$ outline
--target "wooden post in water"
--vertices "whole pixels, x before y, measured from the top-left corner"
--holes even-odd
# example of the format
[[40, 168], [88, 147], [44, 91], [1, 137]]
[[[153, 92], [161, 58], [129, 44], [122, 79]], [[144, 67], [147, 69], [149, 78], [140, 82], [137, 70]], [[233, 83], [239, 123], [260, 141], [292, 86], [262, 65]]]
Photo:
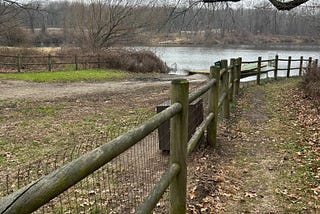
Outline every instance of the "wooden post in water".
[[237, 80], [235, 84], [235, 95], [238, 95], [239, 93], [240, 86], [241, 72], [241, 68], [242, 58], [240, 57], [236, 60], [237, 64], [236, 77]]
[[287, 74], [287, 78], [291, 77], [290, 76], [291, 65], [291, 61], [292, 57], [290, 55], [288, 58]]
[[52, 63], [51, 54], [48, 54], [48, 71], [51, 71], [52, 69]]
[[234, 92], [234, 84], [236, 69], [235, 71], [236, 67], [235, 58], [231, 58], [230, 63], [230, 68], [231, 66], [230, 73], [230, 93], [229, 91], [230, 95], [230, 102], [234, 101], [233, 100]]
[[317, 68], [318, 66], [318, 59], [315, 59], [314, 67]]
[[302, 76], [303, 62], [303, 56], [301, 56], [300, 59], [299, 73], [300, 78]]
[[223, 72], [222, 79], [222, 90], [221, 88], [223, 95], [225, 92], [225, 97], [223, 103], [223, 113], [225, 118], [228, 119], [229, 119], [230, 115], [230, 98], [229, 81], [229, 76], [228, 65], [228, 61], [226, 60], [221, 60], [221, 69], [225, 69], [227, 71]]
[[258, 57], [257, 70], [257, 84], [260, 85], [261, 75], [261, 57]]
[[279, 57], [277, 54], [275, 57], [274, 72], [274, 79], [277, 80], [278, 78], [278, 67]]
[[172, 180], [170, 187], [170, 214], [186, 214], [186, 189], [187, 175], [186, 156], [187, 152], [188, 132], [188, 90], [189, 84], [187, 80], [182, 79], [172, 80], [171, 89], [171, 104], [178, 103], [182, 104], [182, 109], [180, 113], [179, 113], [172, 118], [170, 122], [170, 165], [174, 164], [178, 164], [180, 167], [180, 171], [178, 175]]
[[75, 54], [74, 59], [75, 66], [75, 70], [78, 70], [78, 59], [77, 54]]
[[214, 78], [216, 81], [212, 88], [209, 89], [208, 94], [209, 94], [208, 99], [208, 107], [209, 113], [213, 112], [214, 116], [213, 120], [211, 121], [207, 127], [207, 138], [208, 144], [213, 148], [217, 147], [216, 146], [217, 140], [217, 132], [218, 116], [219, 110], [218, 106], [219, 100], [219, 95], [220, 75], [220, 65], [216, 64], [215, 66], [210, 67], [210, 78]]
[[17, 57], [17, 71], [20, 72], [21, 72], [21, 57], [20, 53]]

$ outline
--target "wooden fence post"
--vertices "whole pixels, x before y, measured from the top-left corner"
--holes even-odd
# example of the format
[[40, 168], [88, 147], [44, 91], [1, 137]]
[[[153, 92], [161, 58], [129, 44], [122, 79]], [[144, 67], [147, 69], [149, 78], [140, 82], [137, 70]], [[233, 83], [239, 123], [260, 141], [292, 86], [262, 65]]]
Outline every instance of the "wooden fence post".
[[312, 63], [312, 57], [309, 57], [308, 64], [307, 72], [308, 71], [312, 70], [311, 69]]
[[52, 69], [52, 65], [51, 54], [48, 54], [48, 71], [51, 71]]
[[215, 78], [216, 82], [211, 89], [210, 87], [208, 94], [209, 94], [208, 99], [208, 108], [209, 112], [213, 112], [214, 116], [213, 120], [211, 121], [207, 127], [207, 138], [208, 144], [213, 148], [217, 147], [216, 146], [217, 140], [217, 132], [218, 116], [219, 110], [218, 106], [219, 100], [219, 95], [220, 75], [220, 64], [217, 63], [215, 66], [210, 67], [210, 78]]
[[75, 66], [75, 70], [78, 70], [78, 59], [77, 54], [75, 54], [74, 59]]
[[318, 59], [315, 59], [314, 66], [316, 69], [318, 66]]
[[229, 83], [229, 78], [228, 65], [228, 61], [226, 60], [221, 60], [221, 69], [226, 69], [222, 76], [222, 87], [221, 91], [224, 93], [226, 93], [226, 95], [223, 102], [223, 113], [225, 118], [228, 119], [230, 116], [230, 102]]
[[17, 57], [17, 71], [20, 72], [21, 72], [21, 57], [20, 53]]
[[274, 79], [277, 80], [278, 78], [278, 67], [279, 57], [277, 54], [275, 57], [274, 72]]
[[303, 62], [303, 56], [301, 56], [300, 59], [299, 73], [300, 78], [302, 76]]
[[189, 84], [187, 80], [182, 79], [172, 80], [171, 89], [171, 104], [178, 103], [182, 104], [182, 111], [172, 118], [170, 122], [170, 165], [174, 164], [178, 164], [180, 167], [180, 171], [178, 175], [174, 178], [170, 186], [170, 214], [186, 214], [186, 189], [187, 175], [186, 156], [187, 152], [188, 132], [188, 90]]
[[258, 57], [257, 70], [257, 84], [260, 85], [261, 75], [261, 62], [262, 58], [260, 57]]
[[231, 58], [230, 63], [231, 70], [230, 71], [230, 85], [231, 83], [230, 88], [230, 102], [234, 101], [233, 100], [234, 92], [234, 86], [235, 74], [236, 70], [235, 69], [236, 63], [235, 58]]
[[101, 68], [100, 63], [100, 57], [99, 53], [97, 57], [98, 63], [98, 69], [100, 69]]
[[291, 77], [290, 76], [291, 65], [291, 61], [292, 57], [290, 56], [288, 57], [288, 61], [287, 74], [287, 78]]
[[240, 57], [236, 60], [237, 64], [236, 77], [237, 80], [235, 86], [235, 95], [238, 95], [239, 93], [240, 86], [241, 72], [241, 68], [242, 58]]

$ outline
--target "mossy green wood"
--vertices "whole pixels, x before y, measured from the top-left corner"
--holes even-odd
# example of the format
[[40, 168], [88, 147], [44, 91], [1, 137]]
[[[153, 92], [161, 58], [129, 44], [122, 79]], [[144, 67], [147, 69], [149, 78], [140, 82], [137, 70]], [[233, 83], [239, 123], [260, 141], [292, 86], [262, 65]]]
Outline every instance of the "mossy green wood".
[[178, 164], [180, 167], [180, 171], [178, 175], [174, 178], [170, 186], [170, 214], [186, 214], [186, 192], [187, 172], [186, 157], [187, 151], [188, 133], [188, 92], [189, 84], [187, 80], [181, 79], [172, 81], [171, 87], [171, 104], [178, 103], [182, 104], [182, 111], [173, 117], [170, 122], [170, 165], [174, 164]]
[[278, 78], [278, 69], [279, 57], [277, 54], [275, 57], [274, 73], [274, 79], [277, 80]]
[[213, 86], [209, 91], [208, 102], [208, 107], [209, 113], [213, 113], [214, 114], [214, 118], [213, 119], [209, 124], [207, 128], [207, 138], [209, 145], [213, 148], [217, 147], [216, 146], [217, 140], [217, 134], [218, 114], [219, 110], [218, 106], [219, 100], [219, 95], [220, 75], [220, 67], [218, 66], [212, 66], [210, 69], [210, 78], [212, 78], [216, 79], [216, 83]]
[[261, 78], [261, 59], [262, 61], [261, 57], [258, 57], [257, 70], [257, 84], [260, 85], [260, 84], [261, 80], [260, 82]]
[[[223, 102], [223, 112], [224, 118], [228, 119], [230, 116], [230, 102], [229, 83], [229, 72], [227, 71], [228, 72], [224, 72], [222, 76], [222, 92], [225, 92], [226, 94], [225, 98]], [[228, 67], [228, 61], [226, 60], [221, 60], [221, 69], [227, 69]]]
[[287, 78], [291, 77], [290, 76], [291, 64], [292, 57], [290, 55], [288, 58], [287, 72]]

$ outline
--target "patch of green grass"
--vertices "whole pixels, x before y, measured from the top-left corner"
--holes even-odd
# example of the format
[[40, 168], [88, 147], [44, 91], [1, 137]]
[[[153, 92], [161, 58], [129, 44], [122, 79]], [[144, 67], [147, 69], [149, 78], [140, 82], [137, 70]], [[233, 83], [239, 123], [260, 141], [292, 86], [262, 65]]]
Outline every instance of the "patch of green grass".
[[21, 112], [26, 116], [55, 116], [58, 110], [60, 110], [64, 108], [64, 105], [60, 104], [56, 105], [43, 105], [27, 106], [23, 108], [22, 108]]
[[63, 71], [59, 71], [51, 72], [46, 71], [42, 72], [36, 72], [14, 73], [4, 73], [0, 74], [0, 78], [16, 79], [28, 81], [41, 82], [64, 82], [87, 81], [94, 81], [109, 80], [122, 79], [128, 77], [129, 73], [124, 71], [114, 70], [82, 70], [78, 71], [68, 70]]

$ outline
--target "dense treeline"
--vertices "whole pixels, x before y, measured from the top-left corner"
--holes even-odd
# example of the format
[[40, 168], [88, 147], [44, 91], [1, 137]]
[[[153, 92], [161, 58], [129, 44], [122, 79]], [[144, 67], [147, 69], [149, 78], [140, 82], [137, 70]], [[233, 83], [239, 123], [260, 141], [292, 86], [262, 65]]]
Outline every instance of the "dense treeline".
[[269, 4], [254, 5], [254, 7], [237, 6], [237, 8], [221, 3], [217, 4], [180, 7], [162, 5], [151, 3], [144, 3], [140, 0], [133, 1], [93, 0], [88, 3], [81, 2], [57, 1], [45, 3], [34, 2], [29, 6], [37, 9], [26, 10], [1, 2], [0, 7], [0, 45], [9, 45], [30, 44], [38, 46], [59, 45], [73, 45], [86, 48], [97, 49], [104, 47], [109, 47], [116, 44], [126, 44], [149, 43], [164, 35], [168, 37], [173, 35], [183, 37], [188, 41], [197, 42], [214, 43], [222, 38], [229, 38], [230, 42], [251, 40], [251, 36], [298, 36], [308, 38], [303, 42], [311, 42], [320, 36], [320, 9], [315, 7], [300, 7], [288, 12], [278, 11]]

